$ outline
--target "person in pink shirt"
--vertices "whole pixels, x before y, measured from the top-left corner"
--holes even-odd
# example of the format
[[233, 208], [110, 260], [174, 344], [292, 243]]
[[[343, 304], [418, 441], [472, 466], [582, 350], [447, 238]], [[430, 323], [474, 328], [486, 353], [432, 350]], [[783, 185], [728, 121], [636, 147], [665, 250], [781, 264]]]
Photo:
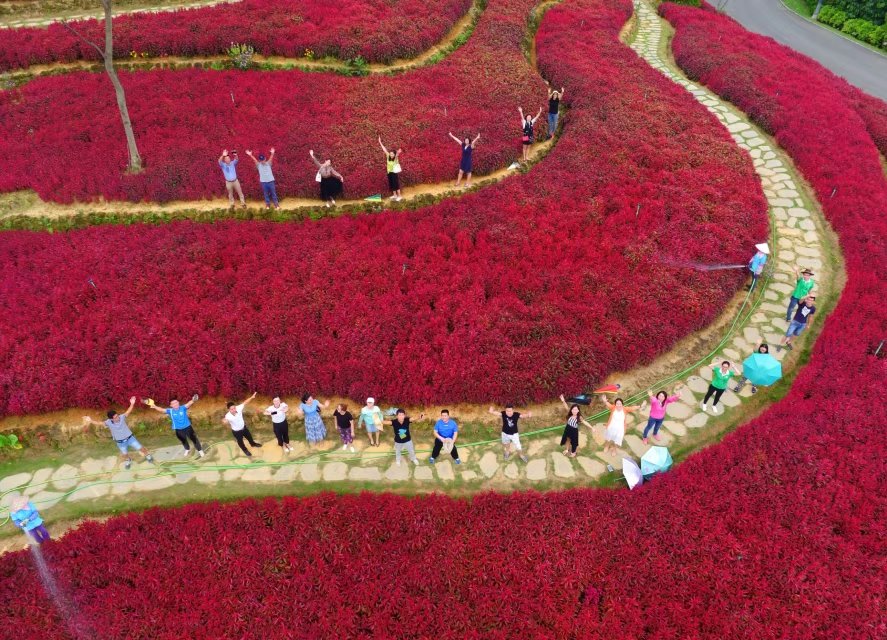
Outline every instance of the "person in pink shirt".
[[[653, 437], [657, 442], [659, 439], [658, 432], [664, 421], [667, 405], [680, 399], [678, 395], [668, 396], [665, 391], [659, 391], [655, 396], [648, 390], [648, 395], [650, 399], [650, 415], [646, 426], [643, 433], [643, 443], [647, 445], [649, 431], [653, 428]], [[675, 393], [684, 386], [682, 382], [675, 387]]]

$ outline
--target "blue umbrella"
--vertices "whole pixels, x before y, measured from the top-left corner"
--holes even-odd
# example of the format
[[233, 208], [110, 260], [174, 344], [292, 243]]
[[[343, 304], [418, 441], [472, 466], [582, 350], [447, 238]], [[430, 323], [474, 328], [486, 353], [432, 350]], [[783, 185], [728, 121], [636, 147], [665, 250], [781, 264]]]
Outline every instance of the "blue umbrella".
[[656, 473], [666, 472], [672, 466], [673, 461], [669, 451], [666, 447], [657, 446], [653, 446], [641, 457], [641, 471], [644, 477], [648, 478]]
[[758, 353], [754, 353], [743, 361], [743, 376], [749, 380], [753, 385], [760, 386], [767, 386], [772, 384], [782, 378], [782, 370], [781, 363], [772, 356], [768, 354]]

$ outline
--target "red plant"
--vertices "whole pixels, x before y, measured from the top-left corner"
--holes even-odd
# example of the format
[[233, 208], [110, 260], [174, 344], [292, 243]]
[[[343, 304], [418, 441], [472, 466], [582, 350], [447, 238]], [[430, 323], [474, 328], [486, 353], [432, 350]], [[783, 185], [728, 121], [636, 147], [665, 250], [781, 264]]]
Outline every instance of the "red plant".
[[[115, 51], [117, 57], [126, 58], [133, 52], [154, 57], [213, 55], [224, 54], [232, 43], [249, 43], [261, 54], [300, 58], [309, 50], [318, 58], [329, 56], [345, 60], [360, 56], [371, 62], [389, 62], [395, 59], [414, 57], [439, 42], [471, 6], [471, 0], [445, 0], [431, 4], [418, 0], [355, 0], [331, 3], [320, 0], [242, 0], [236, 3], [171, 12], [122, 15], [114, 19]], [[44, 28], [3, 29], [3, 44], [0, 48], [0, 71], [48, 63], [99, 59], [96, 51], [83, 42], [62, 25], [56, 23]], [[97, 43], [103, 39], [103, 21], [89, 19], [72, 23], [77, 31]]]
[[[538, 36], [539, 60], [556, 84], [568, 85], [571, 105], [562, 139], [544, 161], [527, 173], [476, 194], [411, 213], [389, 213], [300, 224], [234, 223], [95, 228], [62, 235], [14, 232], [0, 235], [0, 252], [7, 267], [0, 272], [0, 326], [9, 327], [0, 337], [0, 409], [18, 414], [74, 405], [95, 405], [133, 391], [163, 397], [188, 390], [227, 395], [248, 388], [380, 396], [407, 402], [547, 399], [562, 389], [578, 389], [610, 372], [652, 359], [685, 334], [710, 322], [743, 279], [741, 272], [691, 273], [666, 266], [667, 258], [712, 261], [746, 260], [749, 247], [767, 235], [765, 204], [749, 160], [707, 110], [624, 48], [614, 36], [631, 11], [629, 4], [614, 4], [601, 16], [571, 30], [595, 35], [589, 44], [565, 46], [554, 26]], [[485, 18], [525, 20], [527, 3], [491, 5]], [[556, 25], [570, 15], [558, 12], [544, 23]], [[514, 104], [501, 117], [518, 124]], [[509, 27], [516, 37], [524, 27], [516, 21]]]
[[[185, 628], [193, 638], [280, 636], [292, 638], [415, 638], [506, 639], [518, 633], [525, 638], [821, 639], [867, 640], [884, 636], [885, 557], [882, 543], [887, 536], [884, 477], [877, 469], [887, 415], [883, 398], [886, 364], [869, 353], [874, 339], [884, 337], [887, 317], [878, 287], [887, 263], [887, 184], [874, 173], [878, 157], [862, 123], [833, 88], [806, 84], [822, 72], [816, 63], [786, 68], [779, 49], [713, 13], [667, 6], [665, 13], [677, 26], [676, 46], [689, 74], [708, 51], [723, 68], [699, 74], [715, 89], [740, 97], [748, 112], [773, 100], [773, 132], [791, 149], [799, 168], [821, 195], [825, 212], [839, 236], [847, 266], [848, 285], [787, 397], [718, 444], [697, 454], [664, 477], [634, 493], [586, 490], [544, 494], [482, 495], [468, 501], [364, 494], [187, 506], [89, 523], [42, 552], [75, 606], [67, 622], [58, 616], [42, 589], [26, 551], [0, 558], [0, 597], [11, 605], [0, 611], [0, 623], [19, 637], [67, 638], [66, 627], [114, 637], [179, 638]], [[653, 78], [613, 40], [629, 5], [621, 0], [576, 0], [551, 10], [539, 33], [540, 62], [555, 64], [576, 84], [570, 129], [592, 132], [593, 117], [609, 111], [613, 97]], [[839, 194], [826, 199], [834, 180]], [[819, 114], [823, 103], [838, 111]]]
[[277, 148], [274, 171], [280, 196], [318, 197], [314, 166], [307, 153], [312, 148], [346, 176], [346, 194], [355, 199], [386, 191], [385, 164], [376, 138], [380, 133], [388, 146], [403, 147], [404, 181], [406, 185], [455, 179], [460, 149], [447, 135], [450, 130], [459, 137], [483, 133], [474, 168], [479, 175], [508, 165], [519, 155], [521, 131], [517, 107], [540, 107], [545, 100], [545, 87], [520, 50], [533, 0], [495, 1], [482, 17], [471, 40], [442, 63], [403, 75], [350, 78], [328, 73], [188, 70], [180, 71], [160, 70], [121, 74], [138, 143], [147, 168], [140, 175], [125, 175], [127, 152], [112, 87], [102, 74], [81, 73], [36, 79], [17, 89], [0, 93], [0, 157], [17, 158], [0, 173], [0, 192], [32, 188], [44, 199], [67, 203], [93, 199], [163, 202], [224, 196], [224, 181], [216, 162], [222, 148], [238, 148], [244, 161], [239, 167], [239, 178], [251, 199], [262, 198], [257, 173], [243, 150]]

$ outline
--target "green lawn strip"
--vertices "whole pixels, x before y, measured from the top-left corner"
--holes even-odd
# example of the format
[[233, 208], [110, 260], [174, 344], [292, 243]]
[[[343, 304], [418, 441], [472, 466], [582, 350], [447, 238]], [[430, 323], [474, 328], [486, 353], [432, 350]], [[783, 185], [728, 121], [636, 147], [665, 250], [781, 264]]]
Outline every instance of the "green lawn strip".
[[785, 7], [802, 17], [820, 27], [830, 31], [835, 34], [845, 39], [860, 45], [883, 56], [887, 56], [885, 50], [858, 39], [847, 33], [812, 18], [813, 9], [809, 8], [803, 0], [780, 0]]

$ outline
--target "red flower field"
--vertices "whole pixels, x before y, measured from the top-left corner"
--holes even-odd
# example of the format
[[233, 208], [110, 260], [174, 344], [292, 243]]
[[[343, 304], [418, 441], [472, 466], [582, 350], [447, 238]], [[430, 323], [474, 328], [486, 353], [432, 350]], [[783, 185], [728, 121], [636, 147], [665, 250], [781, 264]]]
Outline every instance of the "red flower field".
[[[685, 334], [708, 324], [744, 279], [741, 272], [689, 272], [665, 266], [666, 258], [727, 262], [746, 261], [749, 247], [767, 237], [765, 204], [750, 162], [705, 108], [645, 64], [615, 39], [631, 5], [608, 3], [602, 16], [585, 18], [587, 26], [564, 25], [592, 39], [582, 46], [565, 46], [556, 29], [573, 14], [554, 13], [537, 40], [540, 64], [555, 84], [566, 84], [572, 97], [564, 135], [543, 163], [492, 188], [417, 211], [318, 221], [307, 224], [233, 223], [92, 228], [62, 235], [11, 232], [0, 235], [0, 254], [9, 267], [0, 272], [0, 324], [11, 328], [0, 336], [0, 409], [14, 414], [99, 403], [134, 392], [159, 397], [188, 392], [231, 394], [247, 389], [379, 396], [403, 402], [537, 400], [591, 384], [609, 372], [652, 359]], [[519, 3], [508, 13], [525, 17], [528, 5]]]
[[[125, 175], [127, 152], [112, 87], [103, 73], [77, 73], [35, 79], [17, 89], [0, 92], [0, 157], [17, 158], [0, 173], [0, 192], [32, 188], [45, 200], [68, 202], [95, 199], [163, 202], [224, 196], [224, 182], [216, 161], [222, 149], [278, 150], [274, 170], [279, 195], [316, 197], [315, 168], [308, 155], [310, 148], [333, 163], [346, 178], [346, 195], [361, 198], [387, 190], [383, 157], [376, 138], [381, 134], [389, 147], [402, 146], [405, 185], [456, 179], [460, 149], [447, 135], [467, 136], [482, 133], [474, 168], [478, 175], [505, 167], [519, 156], [521, 131], [517, 107], [536, 110], [546, 100], [545, 85], [528, 64], [521, 49], [533, 0], [493, 0], [477, 24], [473, 38], [441, 63], [400, 75], [353, 78], [331, 73], [187, 70], [155, 70], [121, 74], [140, 151], [147, 169], [137, 176]], [[253, 199], [262, 197], [257, 172], [247, 157], [238, 169], [245, 192]], [[537, 124], [540, 135], [544, 128], [544, 117]]]
[[[353, 0], [331, 3], [320, 0], [244, 0], [235, 3], [174, 12], [148, 13], [120, 16], [114, 20], [116, 57], [127, 58], [132, 51], [156, 57], [224, 54], [232, 42], [252, 44], [260, 54], [300, 58], [310, 49], [316, 58], [331, 56], [344, 60], [360, 56], [370, 62], [388, 62], [395, 59], [414, 57], [440, 41], [471, 6], [471, 0], [441, 0], [432, 4], [418, 0]], [[3, 29], [3, 43], [0, 47], [0, 70], [28, 67], [35, 64], [99, 59], [96, 51], [79, 39], [61, 24], [53, 24], [46, 28]], [[103, 21], [87, 20], [73, 23], [78, 32], [97, 43], [103, 39]]]
[[[676, 27], [675, 54], [685, 70], [749, 112], [778, 139], [813, 186], [840, 241], [846, 263], [847, 287], [786, 398], [718, 444], [695, 455], [664, 477], [633, 493], [590, 490], [543, 494], [486, 495], [465, 501], [436, 496], [416, 499], [369, 495], [190, 506], [116, 518], [102, 525], [90, 524], [42, 550], [71, 602], [71, 618], [63, 622], [45, 595], [26, 551], [0, 559], [0, 597], [9, 604], [0, 614], [0, 624], [18, 637], [125, 637], [158, 639], [240, 637], [335, 638], [553, 638], [870, 640], [885, 637], [885, 475], [879, 472], [887, 413], [883, 388], [887, 362], [871, 353], [887, 331], [887, 316], [880, 292], [887, 263], [887, 189], [874, 143], [847, 96], [822, 78], [822, 69], [713, 12], [667, 5], [663, 12]], [[615, 144], [617, 126], [651, 119], [626, 117], [612, 106], [617, 95], [630, 104], [652, 77], [613, 39], [629, 8], [622, 0], [575, 0], [551, 10], [538, 35], [541, 65], [556, 65], [574, 93], [570, 132], [596, 130]], [[563, 170], [563, 151], [588, 140], [577, 133], [561, 140], [550, 166]], [[487, 193], [487, 201], [514, 193], [523, 180]], [[563, 206], [533, 220], [564, 219]], [[650, 84], [661, 93], [653, 103], [669, 100], [673, 90]], [[591, 122], [605, 114], [612, 127], [594, 129]], [[629, 221], [612, 212], [608, 221], [629, 229]], [[39, 245], [14, 257], [16, 270]], [[548, 161], [528, 175], [537, 177], [550, 167]], [[248, 225], [230, 225], [224, 231], [234, 235]], [[130, 265], [122, 258], [117, 266], [122, 275]], [[32, 297], [51, 301], [40, 289]]]

